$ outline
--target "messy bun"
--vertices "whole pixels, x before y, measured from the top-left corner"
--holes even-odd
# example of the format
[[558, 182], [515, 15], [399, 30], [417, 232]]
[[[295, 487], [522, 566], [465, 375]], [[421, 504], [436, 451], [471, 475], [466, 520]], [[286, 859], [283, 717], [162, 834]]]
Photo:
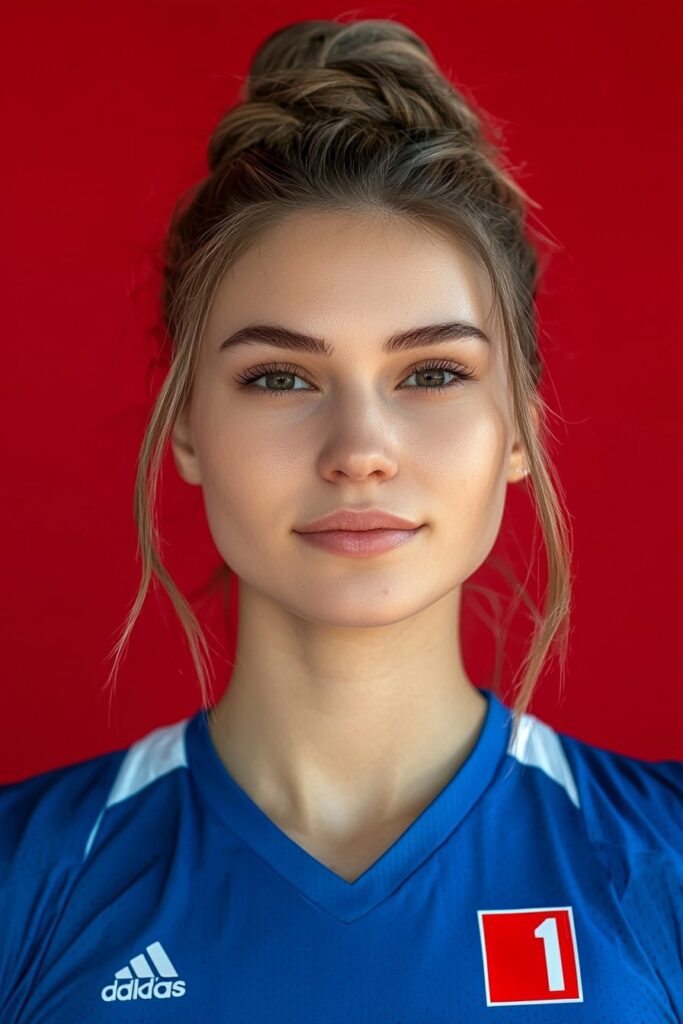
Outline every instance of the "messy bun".
[[229, 266], [281, 217], [296, 210], [367, 210], [405, 217], [458, 239], [488, 272], [502, 324], [515, 423], [530, 469], [530, 484], [546, 547], [548, 578], [545, 606], [539, 613], [519, 583], [507, 620], [522, 599], [532, 610], [535, 626], [531, 647], [518, 673], [519, 683], [513, 708], [517, 722], [527, 708], [542, 668], [555, 643], [564, 670], [569, 622], [571, 558], [568, 519], [561, 503], [561, 488], [547, 450], [545, 405], [538, 392], [543, 367], [538, 346], [535, 304], [539, 273], [539, 252], [534, 241], [548, 240], [529, 226], [530, 207], [537, 206], [516, 182], [506, 161], [501, 134], [495, 123], [443, 75], [426, 43], [407, 27], [393, 20], [310, 20], [284, 26], [270, 35], [256, 51], [237, 102], [218, 123], [208, 143], [208, 176], [178, 201], [163, 249], [162, 318], [172, 350], [171, 366], [156, 401], [142, 445], [134, 493], [143, 569], [139, 591], [115, 650], [116, 664], [141, 607], [153, 573], [164, 586], [186, 631], [206, 707], [209, 703], [203, 657], [209, 662], [205, 637], [193, 612], [169, 576], [160, 557], [153, 515], [159, 469], [174, 423], [190, 396], [202, 331], [218, 284]]
[[324, 121], [330, 121], [337, 131], [346, 125], [356, 132], [376, 129], [391, 133], [416, 131], [452, 133], [453, 141], [480, 154], [483, 159], [495, 156], [493, 149], [484, 141], [479, 118], [438, 70], [430, 50], [420, 38], [400, 23], [385, 21], [359, 21], [346, 26], [334, 21], [309, 21], [286, 26], [272, 34], [261, 46], [252, 60], [242, 97], [244, 105], [235, 108], [219, 123], [210, 141], [208, 155], [209, 168], [214, 171], [260, 137], [270, 141], [283, 140], [309, 126], [319, 130]]

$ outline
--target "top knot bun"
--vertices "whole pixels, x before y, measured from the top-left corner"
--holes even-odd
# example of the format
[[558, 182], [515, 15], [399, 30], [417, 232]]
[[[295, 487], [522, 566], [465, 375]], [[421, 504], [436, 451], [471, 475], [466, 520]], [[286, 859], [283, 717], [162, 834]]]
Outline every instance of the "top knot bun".
[[254, 55], [241, 97], [242, 102], [217, 129], [209, 145], [209, 166], [212, 172], [243, 149], [260, 141], [286, 141], [296, 130], [325, 121], [346, 121], [369, 128], [402, 130], [426, 129], [457, 132], [459, 143], [488, 155], [493, 155], [482, 133], [480, 118], [440, 71], [429, 48], [414, 32], [399, 22], [369, 19], [345, 24], [332, 20], [306, 20], [277, 29], [261, 45]]

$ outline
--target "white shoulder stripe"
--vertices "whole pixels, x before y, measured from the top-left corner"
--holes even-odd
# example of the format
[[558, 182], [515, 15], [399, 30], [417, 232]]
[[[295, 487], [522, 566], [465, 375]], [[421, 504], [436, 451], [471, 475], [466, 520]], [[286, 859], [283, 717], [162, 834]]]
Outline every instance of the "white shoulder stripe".
[[186, 718], [176, 723], [157, 728], [131, 745], [123, 758], [105, 805], [101, 810], [88, 838], [84, 854], [84, 859], [88, 856], [103, 817], [107, 809], [135, 794], [162, 776], [180, 767], [187, 767], [185, 740], [185, 730], [190, 719]]
[[574, 777], [558, 736], [554, 729], [531, 714], [522, 714], [515, 743], [511, 741], [508, 747], [508, 753], [523, 764], [539, 768], [563, 788], [574, 805], [580, 809], [580, 802]]

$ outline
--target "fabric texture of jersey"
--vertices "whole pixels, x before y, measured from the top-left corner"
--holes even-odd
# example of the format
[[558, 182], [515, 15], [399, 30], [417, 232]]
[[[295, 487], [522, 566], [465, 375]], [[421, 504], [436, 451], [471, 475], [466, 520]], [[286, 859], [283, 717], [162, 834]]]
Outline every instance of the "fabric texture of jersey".
[[129, 747], [0, 787], [0, 1019], [3, 1024], [149, 1024], [480, 1024], [679, 1024], [683, 1019], [683, 761], [650, 762], [610, 752], [557, 732], [530, 713], [523, 717], [515, 745], [511, 741], [511, 711], [491, 690], [481, 689], [489, 707], [477, 743], [455, 775], [397, 840], [354, 883], [342, 879], [281, 831], [227, 772], [212, 743], [205, 711], [154, 730]]

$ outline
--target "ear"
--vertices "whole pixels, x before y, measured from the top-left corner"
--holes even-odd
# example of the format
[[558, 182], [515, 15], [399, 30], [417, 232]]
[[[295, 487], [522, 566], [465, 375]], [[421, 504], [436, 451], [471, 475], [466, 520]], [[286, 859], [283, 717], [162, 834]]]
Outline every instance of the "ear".
[[[510, 454], [508, 469], [508, 483], [517, 483], [525, 480], [528, 474], [521, 472], [525, 469], [530, 470], [529, 463], [524, 450], [517, 436]], [[537, 408], [531, 405], [530, 412], [534, 425], [534, 430], [538, 433], [539, 423], [539, 417]]]
[[177, 418], [172, 429], [172, 438], [171, 443], [175, 464], [181, 478], [187, 483], [197, 485], [201, 484], [201, 473], [198, 458], [193, 445], [190, 422], [189, 403]]

